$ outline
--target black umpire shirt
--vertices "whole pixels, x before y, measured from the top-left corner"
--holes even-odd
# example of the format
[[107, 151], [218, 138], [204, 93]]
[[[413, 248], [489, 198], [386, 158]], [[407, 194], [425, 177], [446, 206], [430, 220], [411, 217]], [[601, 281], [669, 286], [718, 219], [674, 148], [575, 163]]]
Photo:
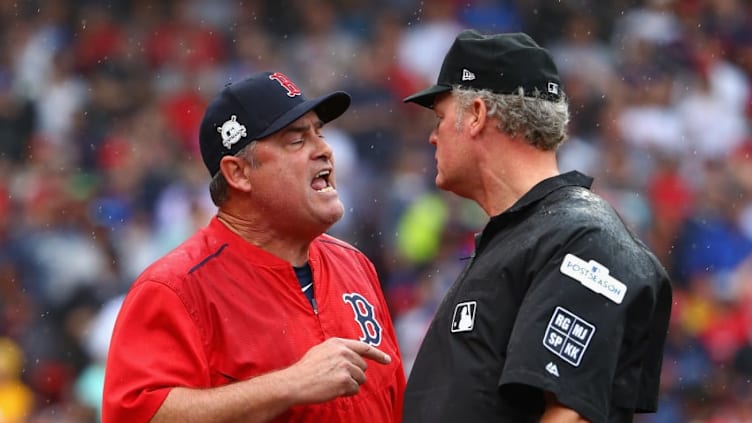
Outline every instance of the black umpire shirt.
[[562, 404], [575, 410], [590, 422], [631, 423], [635, 412], [651, 412], [657, 408], [660, 369], [671, 306], [671, 288], [667, 273], [651, 252], [627, 228], [610, 205], [589, 190], [592, 179], [575, 171], [542, 181], [505, 212], [492, 218], [476, 239], [475, 252], [443, 300], [427, 332], [411, 372], [406, 389], [404, 405], [404, 423], [473, 422], [537, 423], [545, 409], [543, 391], [551, 391]]

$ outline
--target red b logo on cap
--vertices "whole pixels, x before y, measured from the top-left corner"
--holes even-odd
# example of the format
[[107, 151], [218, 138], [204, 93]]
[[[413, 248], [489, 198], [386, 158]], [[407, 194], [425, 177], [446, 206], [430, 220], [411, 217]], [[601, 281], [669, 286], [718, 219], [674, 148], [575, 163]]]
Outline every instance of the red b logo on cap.
[[284, 74], [280, 72], [275, 72], [269, 76], [269, 79], [277, 81], [281, 86], [287, 90], [287, 94], [290, 98], [302, 94], [301, 90]]

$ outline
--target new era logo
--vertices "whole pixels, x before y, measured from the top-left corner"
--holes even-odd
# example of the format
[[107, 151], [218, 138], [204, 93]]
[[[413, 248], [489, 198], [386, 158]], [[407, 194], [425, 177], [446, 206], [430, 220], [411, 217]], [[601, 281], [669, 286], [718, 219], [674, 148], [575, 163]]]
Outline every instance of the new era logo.
[[558, 84], [553, 82], [549, 82], [547, 87], [548, 93], [556, 95], [559, 95], [559, 86]]
[[463, 69], [462, 74], [462, 81], [470, 81], [476, 79], [476, 77], [474, 73], [466, 69]]

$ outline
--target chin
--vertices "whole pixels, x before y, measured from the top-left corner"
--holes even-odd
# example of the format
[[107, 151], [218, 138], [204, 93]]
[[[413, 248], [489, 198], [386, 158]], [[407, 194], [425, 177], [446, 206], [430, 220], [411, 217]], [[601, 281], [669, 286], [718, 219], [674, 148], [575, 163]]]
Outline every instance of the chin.
[[341, 210], [337, 212], [332, 215], [331, 223], [332, 225], [338, 222], [344, 215], [344, 209], [339, 209]]
[[436, 187], [440, 189], [449, 191], [450, 190], [449, 185], [448, 185], [446, 180], [444, 179], [439, 175], [437, 175], [435, 179], [435, 183]]
[[331, 226], [338, 222], [344, 215], [344, 208], [340, 203], [340, 206], [336, 208], [333, 208], [322, 214], [322, 220]]

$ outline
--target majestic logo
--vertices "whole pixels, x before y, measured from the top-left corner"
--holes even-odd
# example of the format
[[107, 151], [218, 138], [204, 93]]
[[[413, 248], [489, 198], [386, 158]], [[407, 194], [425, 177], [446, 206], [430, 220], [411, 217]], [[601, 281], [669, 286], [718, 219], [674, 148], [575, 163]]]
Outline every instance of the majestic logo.
[[549, 362], [545, 367], [545, 370], [551, 374], [557, 377], [561, 376], [559, 374], [558, 367], [553, 362]]
[[461, 80], [464, 81], [470, 81], [476, 79], [476, 77], [474, 73], [468, 70], [463, 68], [462, 72], [462, 76]]
[[269, 74], [269, 79], [277, 81], [281, 86], [287, 90], [287, 95], [290, 97], [294, 97], [302, 94], [302, 92], [292, 80], [284, 74], [280, 72], [276, 72], [270, 75]]
[[362, 334], [360, 341], [376, 346], [380, 345], [382, 328], [375, 316], [374, 311], [374, 307], [361, 295], [357, 293], [343, 294], [343, 300], [352, 307], [354, 314], [354, 319], [360, 326]]
[[476, 301], [468, 301], [456, 305], [452, 322], [451, 333], [461, 332], [468, 332], [473, 330], [477, 304]]
[[609, 275], [609, 269], [597, 262], [593, 260], [587, 262], [572, 254], [567, 254], [564, 259], [560, 267], [560, 271], [564, 274], [576, 280], [589, 289], [604, 296], [617, 304], [621, 303], [626, 293], [627, 289], [626, 285]]
[[543, 345], [559, 357], [573, 366], [578, 367], [593, 335], [596, 329], [593, 325], [562, 307], [557, 307], [552, 316], [545, 333], [543, 341]]
[[247, 132], [245, 126], [237, 122], [237, 115], [232, 115], [230, 119], [224, 122], [217, 130], [220, 134], [222, 139], [222, 143], [227, 149], [231, 149], [232, 145], [238, 142], [242, 138], [247, 136]]

